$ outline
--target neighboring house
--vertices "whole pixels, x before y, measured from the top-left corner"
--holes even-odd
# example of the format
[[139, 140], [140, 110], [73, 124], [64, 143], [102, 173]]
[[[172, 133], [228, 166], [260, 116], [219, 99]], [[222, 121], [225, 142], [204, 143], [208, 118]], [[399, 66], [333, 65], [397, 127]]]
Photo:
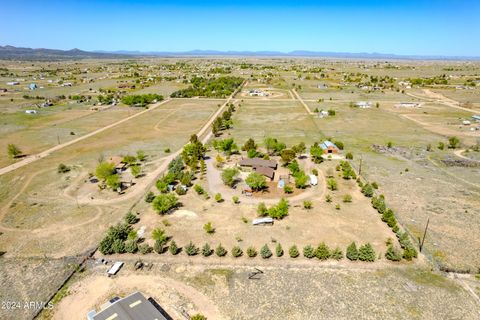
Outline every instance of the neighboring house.
[[370, 108], [372, 104], [371, 102], [361, 101], [357, 102], [355, 104], [356, 107], [364, 109], [365, 108]]
[[35, 83], [31, 83], [29, 86], [30, 91], [31, 90], [34, 90], [38, 88], [38, 87]]
[[419, 106], [419, 103], [413, 102], [400, 102], [400, 103], [395, 106], [397, 107], [414, 108]]
[[168, 320], [172, 319], [158, 304], [153, 298], [146, 299], [140, 292], [136, 292], [121, 299], [117, 297], [107, 302], [97, 314], [95, 310], [88, 311], [87, 318], [89, 320], [151, 320], [155, 319], [160, 320]]
[[325, 154], [336, 154], [340, 152], [340, 149], [332, 142], [327, 140], [320, 144], [320, 146]]
[[25, 113], [28, 114], [37, 114], [37, 111], [35, 110], [26, 110]]
[[260, 158], [245, 158], [241, 160], [240, 160], [239, 164], [240, 166], [251, 167], [261, 167], [261, 166], [265, 167], [269, 167], [275, 169], [277, 168], [277, 162], [272, 160], [267, 160]]

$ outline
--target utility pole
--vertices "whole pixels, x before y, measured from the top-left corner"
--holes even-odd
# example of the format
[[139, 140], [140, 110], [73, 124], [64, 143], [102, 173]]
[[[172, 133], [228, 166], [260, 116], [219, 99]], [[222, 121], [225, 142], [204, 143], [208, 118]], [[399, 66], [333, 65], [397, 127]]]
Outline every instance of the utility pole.
[[423, 247], [427, 232], [429, 224], [429, 217], [427, 220], [426, 226], [424, 232], [422, 241], [421, 241], [419, 249], [421, 253]]
[[363, 158], [364, 157], [360, 156], [359, 171], [359, 176], [361, 176], [362, 166], [362, 162]]

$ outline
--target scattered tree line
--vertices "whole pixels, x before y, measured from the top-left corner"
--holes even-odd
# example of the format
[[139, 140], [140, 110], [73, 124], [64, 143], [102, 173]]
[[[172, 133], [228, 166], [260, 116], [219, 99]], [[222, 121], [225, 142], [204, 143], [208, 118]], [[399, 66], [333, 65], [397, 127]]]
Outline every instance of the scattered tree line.
[[129, 95], [125, 96], [121, 99], [122, 103], [123, 103], [130, 106], [135, 106], [144, 107], [149, 104], [153, 102], [156, 102], [161, 101], [164, 99], [162, 95], [154, 94], [145, 94], [141, 95]]
[[239, 77], [229, 76], [224, 76], [217, 78], [213, 78], [207, 79], [202, 77], [198, 77], [194, 76], [190, 81], [190, 85], [188, 88], [179, 90], [172, 93], [171, 96], [173, 98], [189, 98], [197, 96], [224, 98], [232, 94], [243, 82], [243, 78]]

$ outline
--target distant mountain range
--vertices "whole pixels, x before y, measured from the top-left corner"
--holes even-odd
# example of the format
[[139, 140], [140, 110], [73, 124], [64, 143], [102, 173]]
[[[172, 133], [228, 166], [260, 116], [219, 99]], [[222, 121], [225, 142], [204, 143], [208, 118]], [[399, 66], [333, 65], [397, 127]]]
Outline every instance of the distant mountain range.
[[204, 50], [195, 50], [180, 52], [154, 51], [147, 52], [137, 51], [126, 51], [122, 50], [118, 51], [85, 51], [78, 49], [67, 50], [47, 49], [41, 48], [37, 49], [17, 47], [7, 45], [5, 46], [0, 46], [0, 59], [25, 60], [56, 60], [79, 59], [91, 58], [100, 59], [105, 58], [109, 59], [113, 58], [126, 59], [134, 57], [171, 57], [224, 56], [232, 57], [236, 56], [241, 57], [294, 57], [339, 58], [362, 59], [396, 59], [419, 60], [480, 60], [480, 57], [452, 56], [441, 56], [403, 55], [376, 53], [356, 53], [308, 51], [300, 50], [288, 52], [270, 51], [226, 51]]

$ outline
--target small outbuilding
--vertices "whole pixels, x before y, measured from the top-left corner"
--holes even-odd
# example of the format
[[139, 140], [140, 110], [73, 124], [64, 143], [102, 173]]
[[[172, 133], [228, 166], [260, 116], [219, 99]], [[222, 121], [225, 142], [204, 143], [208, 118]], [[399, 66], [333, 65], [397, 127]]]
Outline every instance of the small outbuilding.
[[38, 88], [38, 87], [35, 83], [31, 83], [29, 86], [30, 91], [31, 90], [34, 90]]
[[327, 140], [320, 144], [320, 146], [325, 154], [336, 154], [340, 152], [340, 149], [332, 142]]
[[26, 110], [25, 113], [28, 114], [37, 114], [37, 111], [35, 110]]
[[269, 224], [273, 225], [274, 221], [273, 218], [269, 217], [265, 217], [263, 218], [259, 218], [255, 219], [252, 221], [252, 225], [262, 225]]
[[121, 269], [124, 264], [124, 262], [118, 261], [113, 264], [113, 265], [107, 272], [108, 276], [112, 276], [116, 274]]

